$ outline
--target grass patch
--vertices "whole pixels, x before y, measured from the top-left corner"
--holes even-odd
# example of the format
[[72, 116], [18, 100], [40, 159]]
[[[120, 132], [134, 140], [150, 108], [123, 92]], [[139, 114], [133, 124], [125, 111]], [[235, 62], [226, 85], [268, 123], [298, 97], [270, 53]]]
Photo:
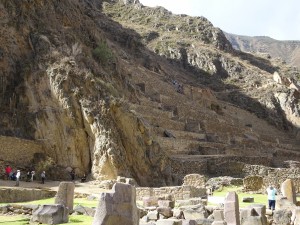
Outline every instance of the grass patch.
[[[30, 219], [26, 217], [22, 216], [10, 216], [0, 215], [0, 225], [28, 225]], [[70, 216], [69, 217], [69, 223], [66, 224], [69, 225], [88, 225], [92, 224], [93, 218], [94, 217], [91, 217], [83, 215], [72, 215]]]
[[66, 224], [68, 225], [91, 225], [93, 220], [93, 217], [82, 215], [71, 215], [69, 218], [69, 223]]
[[[267, 206], [268, 203], [267, 196], [266, 194], [251, 194], [242, 192], [242, 187], [232, 186], [228, 186], [230, 187], [223, 187], [223, 189], [221, 191], [215, 190], [213, 196], [220, 197], [225, 197], [228, 192], [234, 191], [238, 194], [239, 200], [239, 206], [242, 207], [246, 207], [252, 204], [263, 204]], [[242, 202], [243, 197], [254, 197], [254, 203], [248, 203]]]
[[0, 215], [0, 225], [26, 225], [24, 224], [28, 225], [29, 219], [29, 218], [22, 216], [12, 216]]

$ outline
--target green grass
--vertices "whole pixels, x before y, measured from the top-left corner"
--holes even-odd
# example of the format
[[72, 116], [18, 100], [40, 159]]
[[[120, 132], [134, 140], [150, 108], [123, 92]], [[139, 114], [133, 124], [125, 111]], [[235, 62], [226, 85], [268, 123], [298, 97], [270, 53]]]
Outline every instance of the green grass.
[[0, 215], [0, 225], [26, 225], [24, 224], [28, 225], [29, 219], [27, 217], [21, 216], [8, 216]]
[[[22, 216], [6, 216], [0, 215], [0, 225], [26, 225], [24, 224], [28, 225], [29, 219], [29, 218]], [[66, 224], [71, 225], [88, 225], [92, 224], [93, 218], [93, 217], [86, 216], [82, 215], [72, 215], [70, 216], [69, 217], [69, 223]]]
[[[242, 191], [242, 187], [232, 186], [228, 187], [223, 187], [223, 189], [221, 191], [215, 190], [213, 196], [220, 197], [225, 197], [227, 193], [231, 191], [235, 191], [238, 195], [239, 199], [239, 205], [240, 207], [244, 207], [248, 206], [252, 204], [262, 204], [267, 205], [268, 201], [267, 199], [267, 195], [261, 194], [252, 194], [240, 192]], [[242, 202], [243, 197], [254, 197], [254, 203], [248, 203]]]

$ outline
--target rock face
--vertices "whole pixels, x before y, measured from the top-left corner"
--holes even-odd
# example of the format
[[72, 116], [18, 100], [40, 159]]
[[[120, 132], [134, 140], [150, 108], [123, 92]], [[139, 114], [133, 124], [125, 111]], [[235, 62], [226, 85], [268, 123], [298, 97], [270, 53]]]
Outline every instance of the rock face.
[[135, 192], [135, 188], [131, 185], [120, 183], [116, 183], [113, 188], [111, 193], [102, 193], [100, 197], [99, 203], [97, 207], [93, 222], [93, 225], [112, 225], [116, 224], [131, 225], [139, 225], [139, 215], [138, 210], [136, 205]]

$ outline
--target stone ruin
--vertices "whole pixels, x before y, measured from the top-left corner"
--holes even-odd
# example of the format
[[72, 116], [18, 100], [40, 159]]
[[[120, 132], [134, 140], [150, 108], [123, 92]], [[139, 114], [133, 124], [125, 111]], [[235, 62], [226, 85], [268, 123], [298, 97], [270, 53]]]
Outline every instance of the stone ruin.
[[73, 211], [74, 195], [75, 184], [72, 182], [61, 182], [59, 186], [58, 191], [55, 197], [55, 204], [59, 204], [63, 205], [68, 208], [69, 212], [71, 212]]
[[73, 211], [74, 196], [74, 192], [75, 186], [73, 182], [61, 182], [59, 186], [58, 191], [55, 197], [55, 204], [51, 205], [41, 205], [38, 209], [34, 211], [32, 215], [31, 222], [35, 222], [47, 224], [56, 224], [67, 223], [68, 221], [68, 217], [69, 213]]
[[116, 224], [129, 225], [139, 225], [139, 213], [136, 204], [136, 198], [135, 187], [128, 184], [120, 183], [115, 183], [111, 193], [101, 193], [99, 202], [94, 218], [92, 225], [112, 225]]

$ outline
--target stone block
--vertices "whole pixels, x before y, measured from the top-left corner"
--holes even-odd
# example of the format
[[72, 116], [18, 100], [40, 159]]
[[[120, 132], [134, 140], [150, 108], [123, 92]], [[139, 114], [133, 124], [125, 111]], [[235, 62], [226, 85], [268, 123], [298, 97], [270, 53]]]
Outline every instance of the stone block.
[[250, 175], [252, 176], [248, 176], [243, 179], [243, 185], [245, 190], [250, 191], [257, 191], [261, 189], [263, 185], [263, 177], [254, 175]]
[[214, 220], [217, 221], [224, 221], [224, 211], [222, 210], [214, 210], [213, 212]]
[[157, 211], [156, 210], [154, 211], [149, 211], [147, 214], [148, 221], [149, 220], [154, 221], [158, 220], [159, 216]]
[[296, 224], [300, 224], [300, 207], [296, 207], [292, 212], [292, 216], [291, 220], [293, 224], [298, 225]]
[[153, 197], [147, 196], [148, 197], [143, 197], [142, 199], [144, 208], [145, 207], [150, 207], [154, 206], [157, 207], [158, 205], [158, 199], [157, 197]]
[[173, 212], [171, 208], [169, 207], [158, 207], [157, 210], [158, 213], [166, 217], [167, 218], [169, 218], [173, 216]]
[[262, 217], [260, 216], [251, 216], [247, 218], [246, 217], [246, 221], [245, 219], [241, 224], [242, 225], [264, 225], [262, 221]]
[[196, 221], [194, 220], [182, 220], [182, 225], [198, 225]]
[[182, 220], [172, 219], [161, 219], [163, 220], [158, 220], [156, 223], [156, 225], [182, 225]]
[[197, 205], [193, 206], [190, 206], [180, 207], [180, 210], [182, 210], [184, 215], [185, 219], [195, 220], [205, 218], [207, 218], [208, 214], [203, 205]]
[[113, 225], [117, 224], [128, 225], [139, 225], [139, 213], [136, 204], [136, 196], [135, 187], [128, 184], [120, 183], [116, 183], [113, 187], [111, 193], [101, 193], [99, 203], [97, 207], [92, 225]]
[[64, 205], [69, 209], [69, 213], [73, 211], [74, 197], [74, 192], [75, 186], [73, 182], [61, 182], [59, 186], [58, 191], [55, 197], [55, 204], [59, 204]]
[[78, 213], [79, 214], [85, 215], [89, 216], [94, 217], [95, 213], [96, 210], [93, 208], [82, 206], [80, 205], [78, 205], [74, 207], [73, 211]]
[[242, 202], [251, 203], [255, 202], [254, 201], [254, 197], [243, 197], [242, 200]]
[[286, 197], [288, 201], [293, 202], [291, 203], [296, 204], [296, 196], [294, 184], [292, 180], [290, 179], [286, 179], [281, 185], [281, 191], [284, 197]]
[[174, 208], [175, 204], [175, 201], [165, 200], [158, 200], [158, 206], [161, 207], [167, 207]]
[[289, 210], [284, 209], [282, 210], [275, 210], [273, 214], [273, 223], [279, 225], [287, 225], [291, 223], [292, 212]]
[[228, 224], [224, 221], [215, 221], [211, 224], [214, 225], [226, 225]]
[[228, 225], [240, 225], [239, 207], [238, 196], [235, 192], [228, 192], [225, 198], [224, 205], [224, 213], [225, 221], [226, 221]]
[[37, 210], [36, 209], [32, 215], [31, 222], [34, 223], [53, 224], [69, 223], [68, 222], [68, 213], [69, 215], [68, 208], [67, 208], [63, 205], [58, 205], [52, 204], [54, 205], [41, 205]]

